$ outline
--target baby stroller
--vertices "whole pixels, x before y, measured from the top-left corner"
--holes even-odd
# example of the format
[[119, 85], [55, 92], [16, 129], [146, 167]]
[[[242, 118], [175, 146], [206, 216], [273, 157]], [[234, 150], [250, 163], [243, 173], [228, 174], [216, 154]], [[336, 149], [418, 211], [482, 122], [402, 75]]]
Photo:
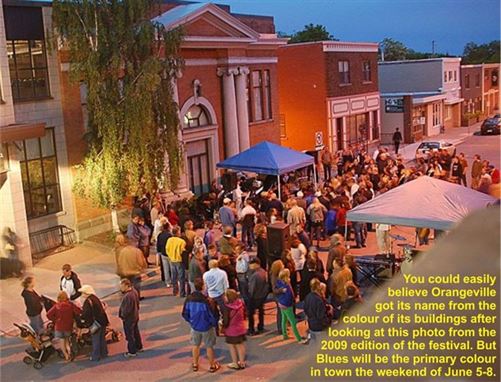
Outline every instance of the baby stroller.
[[19, 324], [13, 323], [20, 331], [19, 337], [30, 344], [32, 346], [24, 351], [28, 354], [23, 358], [23, 362], [28, 365], [33, 364], [33, 367], [38, 370], [42, 368], [49, 357], [56, 352], [52, 344], [52, 336], [44, 334], [40, 335], [37, 334], [29, 324]]

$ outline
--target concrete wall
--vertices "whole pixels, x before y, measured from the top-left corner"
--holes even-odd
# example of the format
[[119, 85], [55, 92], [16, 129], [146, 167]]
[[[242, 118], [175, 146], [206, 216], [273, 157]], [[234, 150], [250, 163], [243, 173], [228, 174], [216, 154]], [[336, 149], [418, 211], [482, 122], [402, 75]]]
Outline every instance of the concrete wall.
[[438, 91], [442, 86], [442, 60], [420, 60], [418, 61], [406, 61], [380, 62], [378, 66], [379, 90], [381, 93], [402, 92], [425, 92]]

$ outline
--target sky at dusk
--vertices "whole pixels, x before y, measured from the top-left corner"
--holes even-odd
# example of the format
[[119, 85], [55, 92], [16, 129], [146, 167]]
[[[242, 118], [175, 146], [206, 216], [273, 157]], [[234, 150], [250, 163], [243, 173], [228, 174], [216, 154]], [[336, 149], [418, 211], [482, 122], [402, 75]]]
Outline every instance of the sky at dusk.
[[[387, 36], [403, 42], [407, 46], [417, 51], [431, 52], [432, 40], [435, 40], [436, 52], [447, 53], [454, 55], [461, 55], [466, 42], [484, 43], [499, 39], [500, 31], [500, 0], [218, 0], [213, 0], [209, 2], [231, 5], [231, 12], [274, 16], [277, 31], [289, 33], [303, 29], [304, 25], [309, 23], [325, 25], [330, 33], [337, 39], [349, 41], [358, 41], [379, 42]], [[204, 3], [210, 1], [197, 0]]]

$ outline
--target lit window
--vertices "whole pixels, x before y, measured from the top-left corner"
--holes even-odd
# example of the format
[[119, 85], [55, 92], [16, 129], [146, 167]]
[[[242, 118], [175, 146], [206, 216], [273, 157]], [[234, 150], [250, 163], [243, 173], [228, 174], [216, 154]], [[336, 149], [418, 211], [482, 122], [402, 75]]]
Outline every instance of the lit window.
[[211, 124], [209, 116], [206, 110], [202, 106], [198, 105], [192, 105], [188, 110], [184, 117], [184, 128], [190, 128], [206, 126]]
[[20, 163], [21, 169], [22, 183], [24, 194], [26, 212], [28, 219], [56, 213], [62, 210], [61, 203], [55, 140], [53, 127], [45, 130], [44, 137], [30, 139], [23, 141], [21, 147], [22, 150]]
[[7, 42], [7, 51], [11, 81], [12, 89], [12, 94], [14, 101], [19, 101], [49, 97], [49, 87], [47, 61], [45, 44], [43, 40], [12, 40]]
[[363, 64], [363, 81], [366, 82], [370, 82], [371, 80], [371, 70], [370, 61], [364, 61]]

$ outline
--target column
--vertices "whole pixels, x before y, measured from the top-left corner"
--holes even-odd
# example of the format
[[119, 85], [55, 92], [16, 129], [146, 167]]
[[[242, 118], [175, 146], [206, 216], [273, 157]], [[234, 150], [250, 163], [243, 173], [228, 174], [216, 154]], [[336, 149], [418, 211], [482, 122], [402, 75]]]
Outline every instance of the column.
[[177, 187], [173, 192], [178, 195], [183, 194], [189, 193], [187, 177], [187, 160], [183, 142], [182, 127], [183, 116], [180, 115], [180, 108], [177, 81], [178, 78], [181, 78], [182, 74], [179, 72], [172, 78], [173, 100], [177, 103], [178, 107], [178, 116], [180, 123], [178, 131], [178, 138], [180, 149], [181, 149], [182, 163], [180, 170], [180, 174], [179, 181]]
[[236, 82], [235, 80], [236, 88], [237, 116], [238, 122], [238, 131], [240, 151], [244, 151], [250, 147], [249, 121], [248, 114], [247, 98], [246, 93], [247, 81], [247, 77], [249, 73], [248, 67], [238, 67], [239, 73], [236, 77]]
[[234, 79], [234, 75], [238, 74], [238, 70], [235, 68], [225, 69], [227, 68], [219, 68], [217, 74], [223, 78], [223, 95], [224, 135], [225, 153], [227, 158], [239, 153], [239, 138], [237, 113], [236, 104], [236, 96]]

